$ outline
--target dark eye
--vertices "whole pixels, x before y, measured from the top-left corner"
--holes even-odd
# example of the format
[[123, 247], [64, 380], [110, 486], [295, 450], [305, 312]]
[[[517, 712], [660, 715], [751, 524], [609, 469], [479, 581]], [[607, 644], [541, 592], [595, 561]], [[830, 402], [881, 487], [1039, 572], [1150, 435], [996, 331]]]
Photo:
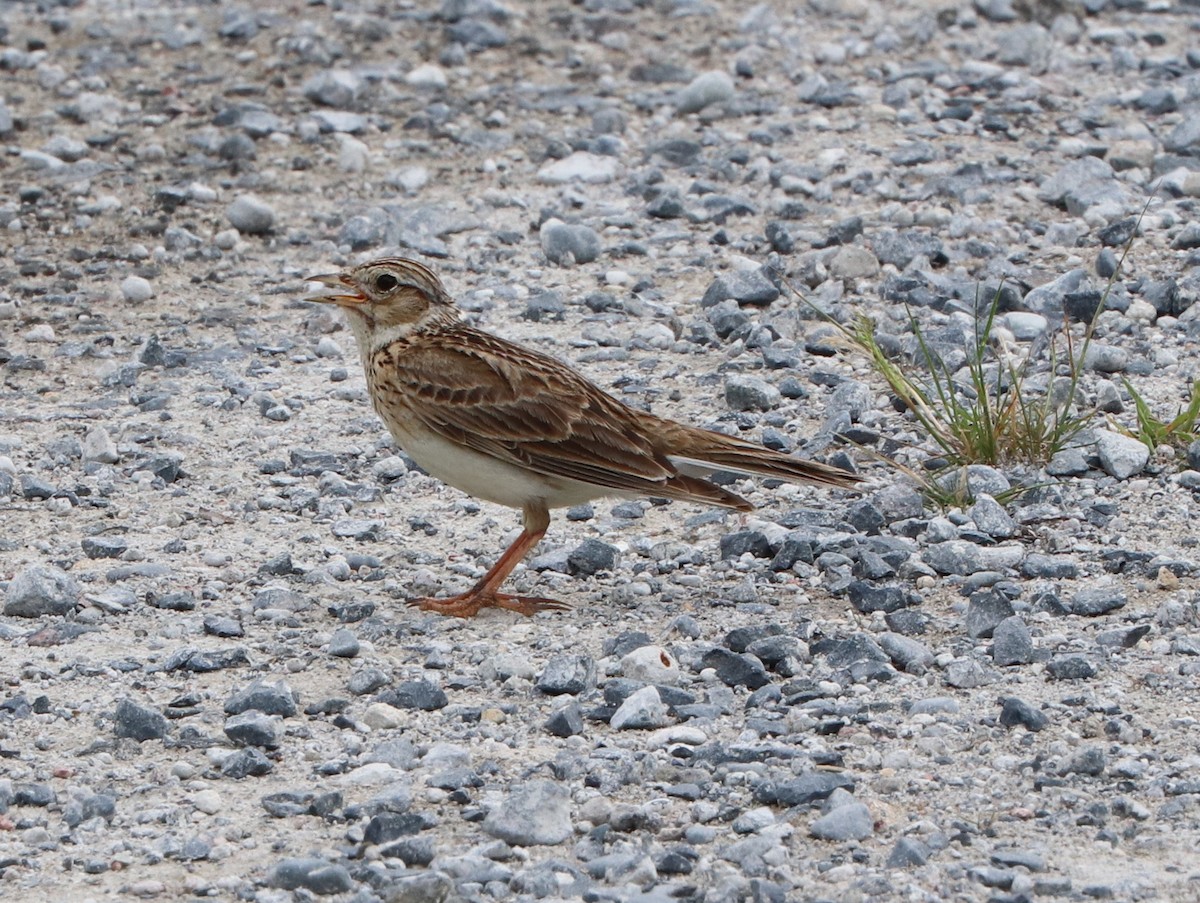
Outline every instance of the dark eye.
[[395, 288], [399, 283], [398, 279], [393, 275], [389, 273], [383, 273], [376, 278], [375, 283], [376, 290], [380, 292], [388, 292]]

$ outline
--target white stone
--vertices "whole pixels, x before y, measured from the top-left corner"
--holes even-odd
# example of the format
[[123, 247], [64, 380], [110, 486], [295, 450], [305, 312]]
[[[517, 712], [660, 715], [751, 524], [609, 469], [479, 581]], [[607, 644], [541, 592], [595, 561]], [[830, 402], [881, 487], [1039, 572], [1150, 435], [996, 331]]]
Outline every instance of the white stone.
[[145, 278], [131, 274], [120, 283], [120, 289], [124, 300], [133, 303], [143, 303], [154, 296], [154, 290], [152, 284]]
[[615, 177], [617, 170], [617, 161], [611, 157], [597, 155], [582, 151], [577, 151], [564, 158], [545, 165], [538, 172], [539, 181], [552, 184], [561, 184], [570, 182], [599, 183], [611, 182]]
[[637, 648], [623, 657], [620, 662], [622, 675], [627, 678], [651, 684], [674, 685], [678, 683], [681, 675], [678, 663], [666, 649], [659, 646], [650, 645]]
[[404, 79], [407, 84], [413, 87], [433, 89], [445, 89], [448, 84], [448, 79], [444, 69], [432, 63], [425, 63], [414, 68], [405, 75]]

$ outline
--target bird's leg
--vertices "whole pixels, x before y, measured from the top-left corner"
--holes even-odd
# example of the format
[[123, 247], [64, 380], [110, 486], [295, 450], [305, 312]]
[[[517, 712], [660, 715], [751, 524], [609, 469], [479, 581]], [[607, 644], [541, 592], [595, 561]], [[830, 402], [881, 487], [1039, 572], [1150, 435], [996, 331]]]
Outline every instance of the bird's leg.
[[419, 598], [409, 601], [409, 605], [444, 615], [468, 618], [475, 616], [482, 607], [496, 607], [510, 610], [526, 616], [531, 616], [539, 611], [567, 609], [565, 604], [549, 598], [522, 596], [500, 593], [499, 588], [515, 568], [544, 536], [550, 522], [549, 510], [543, 505], [530, 505], [525, 508], [523, 518], [523, 531], [481, 579], [467, 592], [448, 598]]

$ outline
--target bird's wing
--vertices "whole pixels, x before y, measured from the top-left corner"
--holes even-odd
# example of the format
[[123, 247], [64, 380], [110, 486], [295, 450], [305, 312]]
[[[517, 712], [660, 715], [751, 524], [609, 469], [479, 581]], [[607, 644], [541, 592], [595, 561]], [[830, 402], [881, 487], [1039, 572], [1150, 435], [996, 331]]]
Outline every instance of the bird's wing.
[[377, 352], [372, 362], [380, 379], [394, 381], [405, 406], [429, 429], [458, 444], [546, 476], [571, 479], [622, 492], [689, 499], [733, 507], [746, 507], [745, 501], [713, 484], [680, 473], [646, 428], [653, 420], [605, 393], [569, 367], [555, 359], [469, 327], [458, 327], [413, 341], [400, 341]]

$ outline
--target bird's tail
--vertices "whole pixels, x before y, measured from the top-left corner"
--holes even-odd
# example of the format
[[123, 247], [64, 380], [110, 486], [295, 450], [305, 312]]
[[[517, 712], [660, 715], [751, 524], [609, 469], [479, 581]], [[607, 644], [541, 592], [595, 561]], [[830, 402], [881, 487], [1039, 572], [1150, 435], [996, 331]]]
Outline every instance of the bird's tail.
[[863, 479], [856, 474], [828, 465], [787, 455], [750, 442], [707, 430], [672, 423], [673, 430], [666, 443], [668, 458], [684, 472], [703, 473], [724, 470], [743, 474], [778, 478], [794, 482], [808, 483], [838, 488], [852, 488]]

